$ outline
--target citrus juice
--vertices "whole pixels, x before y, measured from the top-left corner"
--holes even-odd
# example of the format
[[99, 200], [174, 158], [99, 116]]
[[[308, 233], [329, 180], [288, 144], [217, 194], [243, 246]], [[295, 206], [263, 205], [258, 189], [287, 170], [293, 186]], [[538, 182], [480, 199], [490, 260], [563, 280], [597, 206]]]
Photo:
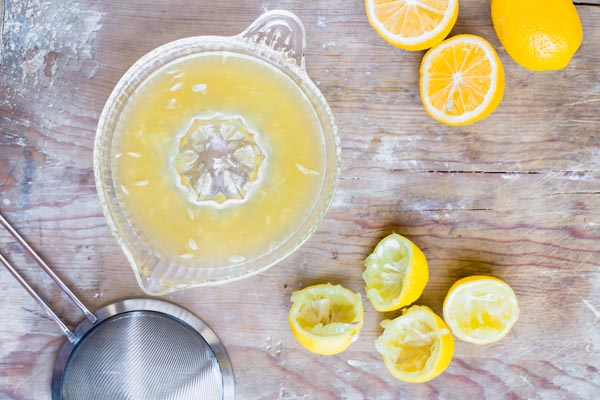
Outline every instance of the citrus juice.
[[323, 182], [325, 155], [320, 125], [312, 105], [291, 79], [274, 67], [259, 60], [228, 52], [209, 52], [176, 60], [150, 75], [134, 92], [123, 108], [112, 147], [114, 186], [126, 215], [135, 231], [161, 257], [200, 267], [217, 267], [251, 260], [273, 249], [292, 235], [312, 209]]

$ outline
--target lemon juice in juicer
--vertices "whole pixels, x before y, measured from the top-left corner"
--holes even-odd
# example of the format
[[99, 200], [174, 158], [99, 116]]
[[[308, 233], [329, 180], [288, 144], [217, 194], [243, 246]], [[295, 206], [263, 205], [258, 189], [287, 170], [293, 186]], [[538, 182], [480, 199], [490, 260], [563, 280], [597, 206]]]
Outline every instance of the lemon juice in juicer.
[[113, 142], [113, 177], [116, 189], [126, 215], [137, 235], [150, 242], [161, 257], [208, 267], [213, 267], [246, 261], [265, 253], [289, 237], [312, 208], [323, 181], [324, 156], [321, 127], [308, 99], [288, 77], [267, 63], [241, 55], [224, 51], [216, 51], [181, 58], [161, 68], [147, 78], [135, 92], [124, 108]]

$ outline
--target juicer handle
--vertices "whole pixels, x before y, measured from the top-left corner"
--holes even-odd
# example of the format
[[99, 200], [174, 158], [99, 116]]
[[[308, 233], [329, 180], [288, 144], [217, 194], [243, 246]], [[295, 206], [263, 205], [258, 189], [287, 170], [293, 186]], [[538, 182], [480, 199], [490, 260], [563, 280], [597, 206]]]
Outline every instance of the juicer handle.
[[304, 54], [306, 42], [305, 31], [304, 26], [300, 19], [293, 13], [283, 10], [272, 10], [263, 14], [257, 19], [246, 29], [239, 36], [257, 44], [266, 46], [285, 55], [287, 59], [292, 61], [303, 70], [305, 69], [304, 62]]

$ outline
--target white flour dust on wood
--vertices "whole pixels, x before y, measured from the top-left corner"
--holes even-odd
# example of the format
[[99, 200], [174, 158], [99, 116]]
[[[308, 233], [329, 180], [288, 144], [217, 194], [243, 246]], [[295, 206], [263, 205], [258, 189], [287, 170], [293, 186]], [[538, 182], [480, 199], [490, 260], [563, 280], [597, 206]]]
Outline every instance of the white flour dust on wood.
[[75, 1], [67, 0], [46, 1], [42, 0], [7, 0], [5, 12], [5, 22], [0, 62], [0, 86], [4, 95], [0, 100], [3, 106], [11, 109], [15, 106], [14, 101], [25, 97], [31, 91], [54, 86], [56, 80], [52, 79], [61, 68], [71, 70], [88, 79], [95, 75], [99, 65], [93, 47], [96, 32], [101, 28], [101, 20], [103, 13], [90, 4], [81, 4]]
[[97, 118], [94, 95], [86, 86], [95, 84], [92, 80], [100, 66], [96, 53], [96, 36], [101, 27], [103, 13], [96, 2], [76, 0], [5, 0], [3, 37], [0, 60], [0, 145], [4, 147], [6, 163], [1, 166], [11, 173], [18, 186], [11, 201], [19, 207], [26, 207], [32, 201], [39, 203], [60, 186], [60, 190], [66, 190], [65, 179], [72, 179], [78, 182], [89, 182], [93, 133]]
[[423, 139], [419, 136], [415, 136], [414, 138], [409, 138], [405, 136], [401, 138], [395, 135], [387, 135], [382, 137], [376, 153], [374, 156], [374, 160], [380, 163], [381, 167], [388, 167], [392, 166], [395, 168], [411, 171], [420, 171], [424, 169], [421, 162], [413, 158], [411, 151], [406, 149], [406, 144], [402, 141], [408, 139], [416, 141]]

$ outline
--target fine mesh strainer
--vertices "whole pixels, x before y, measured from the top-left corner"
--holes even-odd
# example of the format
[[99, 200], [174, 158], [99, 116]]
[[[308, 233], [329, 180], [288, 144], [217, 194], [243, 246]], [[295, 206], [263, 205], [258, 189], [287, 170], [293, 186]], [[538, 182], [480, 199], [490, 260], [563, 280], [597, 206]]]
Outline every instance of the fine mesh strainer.
[[232, 400], [234, 396], [234, 380], [231, 365], [224, 347], [213, 331], [199, 318], [182, 308], [167, 302], [149, 299], [131, 299], [112, 304], [92, 313], [59, 278], [0, 214], [0, 222], [87, 317], [72, 332], [13, 267], [1, 253], [0, 261], [59, 326], [68, 339], [61, 348], [54, 366], [52, 382], [52, 400], [59, 400], [142, 400], [215, 399]]

